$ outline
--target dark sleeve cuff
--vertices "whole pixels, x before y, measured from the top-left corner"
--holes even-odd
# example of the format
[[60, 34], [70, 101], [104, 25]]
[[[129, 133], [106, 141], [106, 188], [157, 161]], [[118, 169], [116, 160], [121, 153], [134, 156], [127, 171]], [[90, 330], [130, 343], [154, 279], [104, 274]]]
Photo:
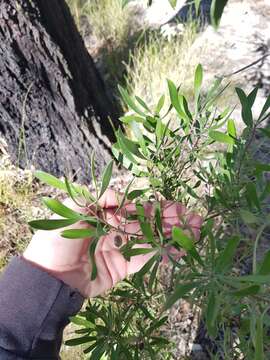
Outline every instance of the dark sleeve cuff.
[[0, 278], [0, 347], [3, 351], [15, 354], [19, 357], [25, 358], [46, 359], [58, 359], [62, 338], [62, 333], [64, 328], [68, 323], [68, 318], [76, 314], [80, 309], [83, 303], [83, 298], [79, 293], [46, 272], [36, 267], [20, 257], [16, 257], [9, 264]]

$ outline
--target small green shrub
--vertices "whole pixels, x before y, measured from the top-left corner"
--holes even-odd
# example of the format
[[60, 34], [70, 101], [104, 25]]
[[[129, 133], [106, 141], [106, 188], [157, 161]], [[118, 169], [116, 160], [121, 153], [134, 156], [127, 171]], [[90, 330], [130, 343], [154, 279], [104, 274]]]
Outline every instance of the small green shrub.
[[[173, 344], [162, 336], [162, 329], [167, 321], [167, 310], [180, 299], [185, 299], [201, 308], [208, 335], [216, 345], [215, 358], [257, 360], [266, 359], [269, 354], [270, 346], [267, 336], [269, 330], [270, 248], [259, 261], [257, 255], [261, 241], [269, 227], [269, 204], [270, 186], [269, 179], [270, 165], [254, 159], [257, 138], [270, 139], [270, 129], [261, 127], [269, 116], [270, 96], [267, 100], [258, 119], [254, 119], [252, 109], [257, 93], [257, 88], [247, 95], [240, 87], [235, 89], [241, 104], [244, 129], [240, 132], [229, 108], [220, 110], [216, 104], [226, 87], [222, 79], [217, 79], [207, 92], [202, 92], [203, 70], [199, 64], [195, 74], [192, 103], [189, 103], [177, 84], [168, 79], [169, 106], [165, 106], [165, 98], [163, 94], [155, 105], [148, 105], [139, 97], [132, 98], [124, 88], [119, 88], [123, 99], [131, 111], [119, 120], [128, 127], [131, 137], [127, 137], [120, 128], [116, 130], [117, 142], [113, 147], [113, 152], [117, 160], [137, 178], [144, 178], [145, 187], [135, 189], [128, 185], [124, 196], [136, 202], [138, 219], [144, 236], [143, 242], [151, 245], [155, 250], [155, 254], [139, 273], [121, 283], [106, 296], [89, 300], [86, 309], [71, 321], [80, 326], [76, 338], [68, 341], [68, 345], [85, 344], [85, 353], [90, 353], [90, 359], [100, 359], [103, 355], [110, 359], [172, 359]], [[174, 228], [170, 238], [164, 237], [160, 228], [160, 214], [157, 207], [155, 215], [155, 227], [151, 227], [142, 210], [143, 201], [157, 201], [164, 199], [181, 202], [204, 217], [200, 240], [196, 242], [191, 235], [187, 236], [180, 228]], [[160, 283], [158, 275], [164, 248], [169, 245], [178, 250], [183, 249], [187, 252], [181, 261], [169, 256], [171, 267], [171, 286], [164, 288]], [[49, 184], [66, 191], [73, 198], [84, 197], [87, 202], [96, 201], [86, 188], [60, 181], [52, 176], [39, 172], [37, 176]], [[109, 184], [112, 172], [112, 163], [109, 163], [104, 171], [101, 184], [97, 184], [97, 194], [102, 194]], [[132, 247], [142, 239], [135, 237], [120, 250], [127, 259], [139, 253]], [[96, 234], [110, 231], [110, 227], [100, 219]], [[53, 228], [51, 221], [31, 222], [37, 228]], [[172, 128], [169, 119], [172, 112], [177, 121]], [[93, 219], [84, 219], [92, 223]]]

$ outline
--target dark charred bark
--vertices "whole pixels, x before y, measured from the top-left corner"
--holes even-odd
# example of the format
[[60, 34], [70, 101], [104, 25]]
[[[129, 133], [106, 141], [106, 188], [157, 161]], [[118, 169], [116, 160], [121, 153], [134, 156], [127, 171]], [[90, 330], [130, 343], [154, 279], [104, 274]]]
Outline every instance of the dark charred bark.
[[115, 123], [117, 118], [117, 110], [111, 100], [76, 27], [67, 5], [64, 0], [0, 0], [0, 133], [8, 143], [10, 153], [13, 160], [18, 161], [21, 166], [33, 165], [37, 168], [45, 170], [57, 175], [71, 175], [77, 174], [77, 179], [81, 181], [89, 181], [89, 154], [95, 149], [98, 168], [102, 168], [110, 158], [110, 144], [113, 139], [113, 134], [111, 126], [108, 120], [108, 115]]

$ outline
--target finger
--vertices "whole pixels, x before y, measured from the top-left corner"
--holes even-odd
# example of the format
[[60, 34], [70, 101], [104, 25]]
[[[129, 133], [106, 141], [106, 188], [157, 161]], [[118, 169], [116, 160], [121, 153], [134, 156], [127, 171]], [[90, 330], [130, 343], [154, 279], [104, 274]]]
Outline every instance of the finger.
[[187, 218], [186, 225], [189, 227], [193, 234], [195, 239], [198, 240], [199, 240], [201, 231], [201, 227], [203, 223], [203, 218], [197, 214], [193, 213], [191, 213], [187, 215]]
[[185, 206], [178, 202], [170, 201], [169, 201], [166, 200], [161, 202], [162, 213], [162, 217], [164, 218], [168, 218], [172, 217], [172, 218], [176, 217], [180, 217], [180, 218], [184, 216], [187, 210]]
[[[107, 189], [105, 192], [98, 201], [99, 206], [106, 209], [115, 208], [116, 208], [121, 204], [124, 195], [122, 193], [115, 191], [111, 189]], [[124, 203], [128, 203], [127, 199]]]
[[[128, 203], [121, 209], [120, 213], [122, 217], [128, 218], [128, 216], [137, 214], [137, 211], [136, 204], [132, 203]], [[143, 203], [144, 213], [145, 217], [150, 218], [154, 216], [154, 208], [153, 203], [149, 202], [145, 202]]]
[[112, 281], [112, 285], [115, 285], [119, 281], [123, 279], [127, 276], [127, 268], [125, 259], [120, 251], [120, 247], [127, 243], [127, 238], [120, 233], [116, 232], [112, 232], [104, 237], [98, 249], [97, 248], [96, 256], [102, 256], [108, 270], [110, 277]]

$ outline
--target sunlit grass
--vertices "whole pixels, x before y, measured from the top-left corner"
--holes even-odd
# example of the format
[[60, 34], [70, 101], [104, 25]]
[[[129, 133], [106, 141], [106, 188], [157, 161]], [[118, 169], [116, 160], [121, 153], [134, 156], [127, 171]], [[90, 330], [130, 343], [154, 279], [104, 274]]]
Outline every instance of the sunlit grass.
[[196, 37], [196, 30], [193, 24], [186, 26], [182, 34], [174, 37], [170, 40], [157, 33], [152, 34], [140, 45], [134, 51], [127, 66], [127, 84], [130, 91], [145, 100], [148, 105], [152, 106], [156, 104], [161, 95], [167, 94], [167, 88], [166, 79], [172, 79], [177, 85], [182, 87], [186, 94], [191, 93], [193, 88], [193, 84], [194, 70], [197, 64], [197, 60], [194, 56], [192, 45]]

